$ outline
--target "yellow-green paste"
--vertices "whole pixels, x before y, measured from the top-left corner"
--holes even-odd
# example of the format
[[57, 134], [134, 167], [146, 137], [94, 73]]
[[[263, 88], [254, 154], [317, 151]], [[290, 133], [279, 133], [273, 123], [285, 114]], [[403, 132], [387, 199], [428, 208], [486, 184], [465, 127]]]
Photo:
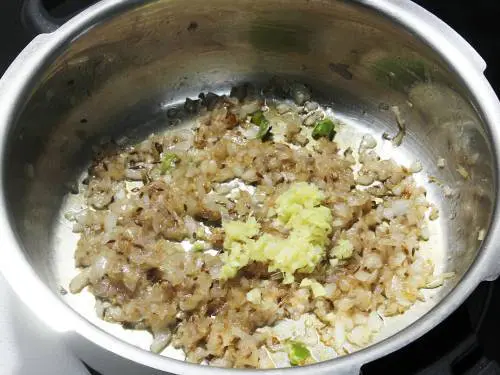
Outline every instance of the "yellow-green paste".
[[326, 255], [326, 247], [331, 230], [332, 216], [330, 209], [320, 204], [324, 199], [324, 195], [317, 186], [304, 182], [293, 183], [289, 189], [278, 197], [273, 211], [277, 219], [283, 226], [289, 230], [288, 238], [283, 238], [266, 233], [260, 234], [260, 224], [251, 216], [246, 222], [240, 221], [226, 221], [222, 223], [225, 233], [224, 252], [221, 256], [224, 263], [219, 279], [224, 280], [235, 276], [239, 269], [254, 261], [266, 263], [270, 272], [277, 271], [284, 273], [284, 283], [290, 283], [294, 281], [294, 273], [299, 270], [304, 273], [311, 273], [315, 267]]

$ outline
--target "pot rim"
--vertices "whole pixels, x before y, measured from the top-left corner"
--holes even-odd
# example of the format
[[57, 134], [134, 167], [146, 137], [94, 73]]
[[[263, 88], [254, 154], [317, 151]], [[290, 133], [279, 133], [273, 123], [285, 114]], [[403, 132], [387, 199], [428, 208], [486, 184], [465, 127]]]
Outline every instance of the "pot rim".
[[[92, 324], [57, 297], [56, 293], [41, 281], [24, 255], [14, 229], [10, 222], [4, 195], [5, 157], [10, 126], [16, 119], [21, 105], [43, 65], [52, 60], [54, 54], [85, 30], [113, 15], [123, 12], [145, 2], [138, 0], [104, 0], [92, 6], [70, 20], [55, 32], [38, 36], [23, 51], [9, 68], [0, 82], [0, 89], [3, 99], [0, 105], [0, 138], [2, 142], [0, 150], [0, 165], [2, 178], [0, 182], [0, 237], [3, 241], [0, 253], [3, 257], [0, 268], [6, 279], [21, 299], [45, 322], [57, 331], [75, 332], [104, 349], [145, 366], [178, 374], [199, 373], [214, 375], [222, 373], [269, 374], [323, 374], [330, 373], [334, 369], [339, 373], [357, 374], [362, 365], [395, 351], [421, 336], [442, 321], [463, 302], [482, 280], [496, 278], [500, 270], [500, 254], [496, 254], [494, 247], [500, 240], [498, 173], [495, 174], [495, 205], [489, 229], [474, 262], [454, 289], [430, 311], [412, 324], [390, 337], [352, 354], [305, 367], [265, 370], [247, 370], [225, 369], [197, 365], [157, 355], [124, 342]], [[494, 92], [474, 59], [443, 33], [443, 23], [437, 19], [422, 19], [415, 16], [416, 7], [421, 8], [405, 0], [352, 0], [384, 15], [413, 33], [443, 58], [456, 73], [477, 102], [477, 109], [488, 128], [492, 143], [496, 171], [500, 162], [498, 147], [500, 143], [500, 129], [493, 124], [500, 124], [500, 104]]]

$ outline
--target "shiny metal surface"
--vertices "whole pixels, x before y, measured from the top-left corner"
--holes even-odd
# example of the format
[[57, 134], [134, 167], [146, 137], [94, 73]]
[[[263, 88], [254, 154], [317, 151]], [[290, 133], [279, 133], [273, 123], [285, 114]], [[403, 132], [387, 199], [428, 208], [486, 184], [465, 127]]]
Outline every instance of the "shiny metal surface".
[[[393, 149], [388, 142], [379, 142], [381, 152], [405, 164], [418, 159], [425, 165], [419, 181], [428, 187], [429, 198], [440, 207], [441, 215], [434, 228], [428, 250], [440, 270], [458, 272], [454, 281], [428, 295], [427, 302], [418, 305], [412, 312], [389, 322], [380, 342], [354, 354], [305, 368], [268, 371], [258, 373], [357, 374], [362, 364], [400, 348], [435, 326], [460, 304], [481, 281], [496, 278], [500, 272], [500, 224], [498, 218], [498, 160], [500, 109], [498, 100], [483, 75], [484, 62], [471, 47], [443, 23], [408, 1], [384, 0], [335, 1], [331, 0], [203, 1], [159, 0], [155, 1], [105, 0], [90, 8], [54, 32], [37, 37], [16, 60], [0, 82], [1, 194], [0, 210], [1, 270], [21, 298], [41, 317], [62, 335], [97, 370], [151, 374], [155, 370], [181, 374], [208, 374], [237, 372], [192, 365], [149, 353], [125, 341], [144, 347], [145, 339], [98, 321], [85, 297], [58, 295], [59, 286], [66, 285], [74, 271], [72, 261], [75, 239], [59, 218], [67, 205], [68, 184], [75, 180], [90, 159], [92, 146], [107, 138], [135, 131], [141, 133], [169, 126], [168, 109], [188, 97], [196, 97], [200, 91], [226, 91], [235, 83], [250, 81], [260, 84], [273, 75], [290, 77], [311, 85], [316, 98], [352, 126], [354, 135], [369, 132], [379, 139], [383, 131], [395, 132], [397, 120], [388, 107], [398, 105], [409, 130], [401, 148]], [[477, 241], [480, 229], [490, 229], [484, 242]], [[454, 189], [453, 197], [445, 198], [442, 184]], [[465, 180], [456, 169], [465, 168], [470, 176]], [[444, 169], [436, 167], [439, 157], [447, 161]], [[440, 183], [427, 183], [431, 175]], [[347, 136], [343, 142], [352, 142], [355, 137]]]

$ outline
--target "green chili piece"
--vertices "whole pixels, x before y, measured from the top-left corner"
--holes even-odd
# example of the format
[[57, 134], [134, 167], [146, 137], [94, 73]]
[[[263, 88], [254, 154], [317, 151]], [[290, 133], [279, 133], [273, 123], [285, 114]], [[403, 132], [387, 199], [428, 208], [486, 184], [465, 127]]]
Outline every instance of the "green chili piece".
[[313, 129], [312, 133], [312, 137], [317, 140], [318, 139], [322, 137], [325, 137], [332, 141], [336, 134], [335, 127], [333, 121], [327, 118], [328, 119], [321, 120], [316, 123]]
[[259, 130], [256, 136], [257, 140], [258, 139], [264, 140], [271, 135], [271, 128], [270, 123], [265, 117], [263, 112], [261, 111], [257, 111], [252, 115], [251, 120], [252, 123], [259, 126]]
[[290, 341], [288, 347], [288, 352], [290, 363], [295, 366], [305, 364], [306, 360], [310, 358], [311, 354], [309, 350], [303, 343], [296, 341]]
[[168, 152], [166, 152], [163, 156], [161, 164], [161, 170], [162, 174], [165, 174], [174, 168], [176, 163], [180, 160], [178, 156], [174, 153]]

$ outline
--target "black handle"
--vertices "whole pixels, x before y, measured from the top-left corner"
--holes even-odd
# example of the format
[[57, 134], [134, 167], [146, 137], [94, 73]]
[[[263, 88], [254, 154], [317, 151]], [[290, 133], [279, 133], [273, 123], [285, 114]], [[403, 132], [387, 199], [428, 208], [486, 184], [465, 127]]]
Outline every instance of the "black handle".
[[54, 31], [62, 25], [67, 19], [57, 19], [53, 17], [48, 13], [43, 4], [41, 0], [25, 0], [23, 5], [22, 14], [22, 21], [25, 27], [33, 30], [38, 33], [50, 33]]
[[500, 367], [498, 363], [490, 360], [485, 357], [483, 357], [465, 374], [468, 375], [500, 375]]
[[44, 0], [24, 0], [21, 17], [24, 26], [37, 33], [50, 33], [54, 31], [71, 18], [89, 6], [97, 2], [97, 0], [71, 0], [58, 7], [54, 8], [54, 13], [58, 13], [62, 16], [58, 17], [52, 16], [47, 10], [44, 4]]

